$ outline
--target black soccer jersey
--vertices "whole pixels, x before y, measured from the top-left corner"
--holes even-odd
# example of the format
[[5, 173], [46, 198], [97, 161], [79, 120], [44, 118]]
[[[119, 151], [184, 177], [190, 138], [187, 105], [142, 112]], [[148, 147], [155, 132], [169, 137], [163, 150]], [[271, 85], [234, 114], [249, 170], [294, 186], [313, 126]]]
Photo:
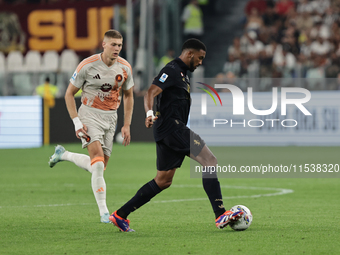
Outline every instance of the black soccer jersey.
[[163, 91], [156, 98], [156, 115], [159, 118], [155, 121], [153, 130], [155, 141], [160, 141], [175, 130], [184, 126], [187, 124], [190, 108], [191, 101], [190, 92], [190, 83], [187, 74], [188, 66], [179, 58], [177, 58], [167, 64], [153, 80], [153, 84], [159, 86]]

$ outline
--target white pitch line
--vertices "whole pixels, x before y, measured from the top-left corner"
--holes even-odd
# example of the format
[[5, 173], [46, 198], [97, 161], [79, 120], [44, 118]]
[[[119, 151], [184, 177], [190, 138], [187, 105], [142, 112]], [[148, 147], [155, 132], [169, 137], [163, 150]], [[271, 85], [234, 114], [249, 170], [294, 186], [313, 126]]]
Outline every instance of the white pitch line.
[[[253, 195], [237, 196], [223, 197], [223, 200], [231, 199], [250, 198], [255, 198], [273, 196], [283, 195], [287, 194], [292, 193], [295, 191], [291, 189], [272, 188], [264, 187], [257, 187], [239, 186], [225, 185], [221, 185], [221, 188], [241, 189], [258, 190], [269, 190], [278, 191], [274, 193], [270, 193]], [[151, 201], [154, 203], [164, 203], [177, 202], [198, 201], [207, 200], [207, 198], [193, 198], [191, 199], [187, 199], [169, 200], [155, 201]], [[190, 188], [188, 187], [196, 188], [200, 188], [203, 186], [201, 185], [172, 185], [172, 186], [180, 188]]]
[[[263, 187], [257, 187], [239, 186], [225, 185], [221, 185], [221, 188], [239, 189], [258, 190], [270, 190], [275, 191], [277, 192], [263, 194], [249, 195], [237, 196], [223, 197], [223, 200], [232, 199], [250, 198], [254, 198], [274, 196], [289, 194], [294, 192], [294, 190], [290, 189], [275, 188]], [[64, 204], [57, 204], [37, 205], [33, 205], [11, 206], [0, 206], [0, 209], [5, 208], [14, 208], [12, 207], [21, 208], [25, 208], [34, 207], [32, 208], [41, 207], [51, 207], [74, 206], [80, 206], [95, 205], [95, 203], [68, 203]], [[199, 201], [206, 200], [209, 198], [192, 198], [188, 199], [165, 200], [155, 201], [151, 201], [151, 203], [165, 203], [182, 202]], [[170, 187], [177, 188], [202, 188], [202, 185], [173, 185]]]
[[4, 208], [15, 207], [25, 208], [34, 207], [54, 207], [71, 206], [88, 205], [93, 205], [96, 203], [78, 203], [80, 204], [74, 203], [68, 203], [66, 204], [55, 204], [39, 205], [29, 205], [13, 206], [0, 206], [0, 209]]

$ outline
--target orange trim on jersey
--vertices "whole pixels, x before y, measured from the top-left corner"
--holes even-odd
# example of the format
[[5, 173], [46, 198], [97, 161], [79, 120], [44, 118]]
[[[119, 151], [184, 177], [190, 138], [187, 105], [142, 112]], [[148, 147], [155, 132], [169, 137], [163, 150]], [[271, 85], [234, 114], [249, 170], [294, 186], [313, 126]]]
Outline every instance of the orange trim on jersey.
[[110, 93], [110, 97], [107, 97], [102, 101], [97, 95], [94, 99], [91, 105], [91, 107], [107, 111], [112, 110], [116, 110], [119, 108], [121, 100], [120, 99], [120, 92], [122, 87], [120, 87], [116, 90], [111, 90]]
[[124, 59], [120, 57], [118, 57], [117, 60], [118, 62], [126, 66], [130, 69], [131, 75], [133, 74], [132, 71], [131, 65]]
[[103, 162], [104, 163], [105, 162], [104, 157], [99, 157], [101, 156], [97, 157], [96, 157], [91, 160], [91, 166], [96, 163], [99, 162]]
[[99, 56], [100, 55], [94, 55], [84, 60], [78, 65], [77, 70], [76, 68], [77, 74], [81, 69], [81, 68], [87, 64], [97, 61], [100, 59]]
[[125, 69], [121, 69], [123, 70], [123, 73], [125, 81], [127, 80], [128, 76], [127, 71]]

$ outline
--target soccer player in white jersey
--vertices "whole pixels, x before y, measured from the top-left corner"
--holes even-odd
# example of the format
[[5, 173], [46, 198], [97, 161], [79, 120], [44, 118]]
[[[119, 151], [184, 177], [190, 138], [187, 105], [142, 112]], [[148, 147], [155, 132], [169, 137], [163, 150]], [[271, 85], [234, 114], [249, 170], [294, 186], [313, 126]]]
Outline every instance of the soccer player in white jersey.
[[[109, 212], [106, 203], [106, 186], [103, 174], [111, 154], [112, 150], [113, 140], [117, 122], [117, 110], [121, 101], [121, 96], [123, 93], [124, 105], [124, 125], [121, 130], [123, 138], [123, 145], [129, 145], [130, 141], [130, 127], [134, 103], [133, 94], [133, 85], [132, 70], [130, 64], [124, 59], [118, 56], [122, 48], [123, 39], [121, 34], [115, 30], [110, 30], [105, 33], [103, 43], [102, 41], [103, 53], [93, 55], [85, 59], [79, 64], [70, 80], [69, 85], [65, 94], [65, 100], [68, 112], [74, 124], [76, 136], [81, 139], [83, 148], [87, 148], [89, 155], [74, 153], [66, 151], [64, 147], [60, 145], [56, 146], [55, 152], [50, 158], [49, 163], [50, 167], [54, 167], [57, 162], [64, 161], [69, 161], [86, 170], [92, 174], [91, 183], [93, 192], [98, 205], [101, 218], [101, 222], [109, 223]], [[81, 100], [82, 104], [77, 112], [74, 96], [80, 88], [83, 90]]]

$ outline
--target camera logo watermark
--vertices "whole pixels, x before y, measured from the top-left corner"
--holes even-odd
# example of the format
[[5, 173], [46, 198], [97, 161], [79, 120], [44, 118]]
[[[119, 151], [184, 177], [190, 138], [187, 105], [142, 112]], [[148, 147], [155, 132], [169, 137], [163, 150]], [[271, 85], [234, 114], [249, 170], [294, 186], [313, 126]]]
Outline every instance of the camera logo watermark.
[[[311, 93], [307, 89], [291, 87], [282, 87], [280, 100], [281, 116], [287, 116], [287, 105], [294, 105], [298, 109], [306, 116], [310, 116], [312, 115], [303, 104], [309, 102], [311, 98]], [[219, 100], [222, 107], [223, 105], [219, 95], [215, 89], [228, 89], [231, 93], [233, 102], [232, 109], [233, 115], [238, 116], [245, 115], [245, 97], [241, 89], [234, 85], [228, 84], [215, 84], [214, 88], [204, 83], [198, 82], [213, 91]], [[273, 128], [275, 122], [281, 122], [282, 127], [294, 127], [298, 125], [297, 120], [293, 119], [286, 119], [282, 120], [278, 119], [251, 119], [247, 121], [245, 119], [240, 122], [236, 122], [231, 119], [213, 119], [213, 128], [217, 125], [224, 125], [229, 123], [232, 127], [236, 125], [241, 125], [245, 127], [247, 123], [249, 127], [262, 127], [265, 122], [269, 122]], [[253, 101], [253, 89], [249, 86], [247, 89], [247, 102], [248, 110], [253, 114], [259, 116], [265, 116], [273, 114], [278, 109], [278, 87], [272, 87], [272, 106], [268, 109], [255, 109]], [[207, 98], [206, 94], [201, 94], [201, 115], [207, 115]], [[301, 98], [288, 98], [289, 92], [304, 96]], [[217, 105], [213, 96], [207, 89], [199, 88], [207, 93], [214, 101], [215, 105]]]
[[[201, 111], [202, 115], [206, 115], [207, 113], [207, 99], [206, 94], [202, 94], [202, 106]], [[203, 85], [210, 89], [210, 90], [214, 92], [214, 93], [217, 97], [219, 100], [221, 106], [222, 106], [222, 102], [220, 97], [216, 90], [214, 88], [207, 84], [200, 82], [196, 82]], [[215, 104], [216, 107], [217, 105], [216, 101], [213, 95], [208, 90], [203, 88], [198, 87], [196, 88], [200, 89], [208, 94], [213, 100]]]

